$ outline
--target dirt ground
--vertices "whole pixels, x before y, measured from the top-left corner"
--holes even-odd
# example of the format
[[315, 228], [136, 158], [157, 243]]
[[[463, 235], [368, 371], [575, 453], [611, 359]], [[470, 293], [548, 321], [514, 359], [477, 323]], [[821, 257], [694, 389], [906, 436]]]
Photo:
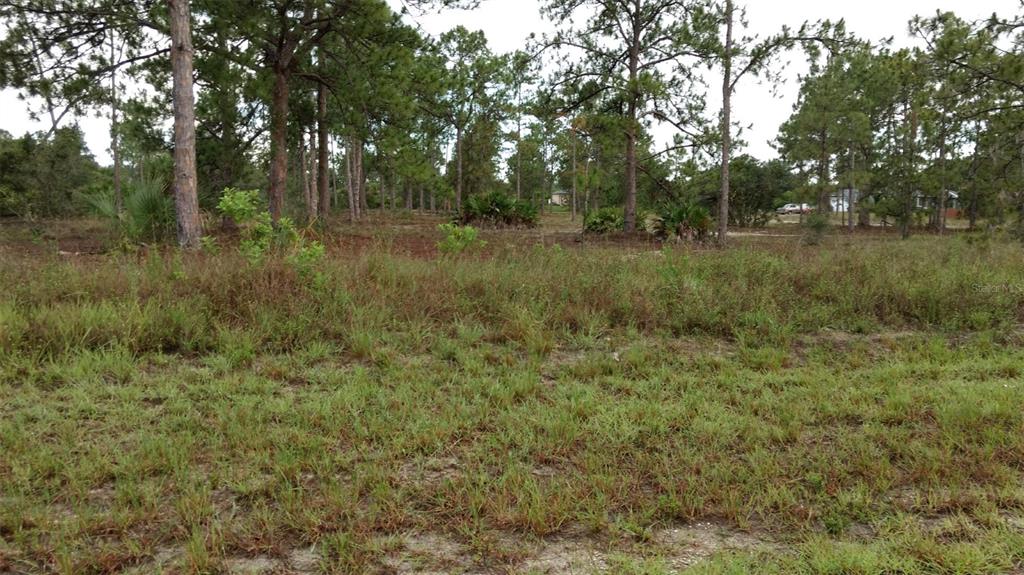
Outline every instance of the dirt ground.
[[[438, 254], [436, 245], [442, 236], [436, 227], [447, 220], [442, 215], [405, 212], [395, 215], [372, 212], [362, 221], [352, 225], [343, 215], [333, 218], [326, 233], [320, 236], [334, 255], [360, 255], [372, 249], [419, 258], [435, 258]], [[55, 255], [66, 258], [80, 258], [106, 254], [119, 249], [120, 244], [108, 226], [100, 221], [87, 219], [27, 221], [0, 219], [0, 254], [24, 257]], [[583, 234], [581, 219], [571, 220], [569, 213], [548, 213], [543, 215], [539, 226], [531, 229], [482, 229], [480, 237], [488, 243], [485, 252], [494, 253], [503, 249], [557, 245], [567, 249], [610, 248], [644, 251], [660, 249], [664, 243], [642, 233], [598, 236]], [[795, 216], [785, 216], [762, 229], [732, 229], [729, 236], [737, 243], [774, 246], [799, 243], [804, 235]], [[838, 228], [833, 235], [834, 241], [884, 239], [891, 238], [895, 230], [876, 227], [871, 229], [850, 231]], [[207, 231], [222, 244], [230, 244], [237, 237], [234, 232], [217, 227]], [[140, 253], [165, 246], [138, 246]], [[309, 234], [322, 234], [313, 229]]]

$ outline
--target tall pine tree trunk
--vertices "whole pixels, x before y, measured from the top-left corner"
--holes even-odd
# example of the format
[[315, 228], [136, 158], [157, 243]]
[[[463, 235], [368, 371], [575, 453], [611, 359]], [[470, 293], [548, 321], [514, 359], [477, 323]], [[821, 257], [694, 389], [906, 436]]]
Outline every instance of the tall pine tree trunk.
[[[117, 71], [115, 67], [111, 72], [111, 150], [113, 165], [113, 189], [115, 208], [116, 213], [120, 214], [123, 210], [123, 195], [121, 181], [121, 175], [122, 169], [120, 156], [119, 125], [119, 105], [117, 83]], [[115, 37], [113, 31], [110, 39], [111, 59], [111, 64], [115, 63], [116, 55]]]
[[634, 232], [636, 228], [637, 182], [636, 129], [634, 125], [636, 112], [636, 105], [630, 102], [630, 126], [627, 130], [626, 139], [626, 174], [627, 178], [626, 187], [626, 194], [624, 210], [624, 227], [626, 232]]
[[[867, 180], [860, 182], [857, 201], [858, 215], [857, 227], [866, 228], [871, 228], [871, 218], [870, 205], [868, 201], [871, 195], [871, 185]], [[863, 149], [863, 168], [866, 173], [870, 172], [873, 161], [873, 153], [870, 148]]]
[[[339, 175], [337, 167], [329, 160], [330, 168], [330, 175], [332, 192], [331, 195], [331, 201], [328, 205], [340, 205], [338, 193], [338, 181]], [[331, 158], [336, 159], [337, 157], [337, 146], [336, 139], [332, 137], [330, 140], [330, 148]]]
[[583, 221], [586, 222], [586, 218], [589, 214], [590, 210], [590, 180], [589, 176], [590, 166], [590, 154], [588, 150], [587, 158], [584, 165], [584, 198]]
[[357, 189], [359, 193], [359, 213], [361, 218], [363, 213], [369, 211], [369, 207], [367, 189], [367, 183], [368, 175], [365, 169], [364, 160], [364, 152], [363, 141], [358, 139], [356, 174], [358, 185]]
[[183, 249], [195, 249], [199, 247], [202, 231], [198, 206], [195, 137], [195, 108], [193, 86], [193, 58], [194, 52], [192, 44], [189, 0], [168, 0], [171, 43], [171, 59], [173, 82], [174, 144], [174, 189], [178, 242]]
[[908, 239], [911, 234], [911, 227], [914, 205], [914, 194], [913, 177], [916, 151], [915, 147], [919, 121], [917, 111], [908, 101], [910, 129], [907, 139], [905, 151], [907, 164], [906, 169], [905, 194], [903, 210], [903, 216], [901, 220], [901, 239]]
[[830, 170], [830, 155], [828, 151], [827, 140], [827, 135], [823, 129], [820, 135], [821, 139], [820, 144], [820, 154], [818, 164], [818, 188], [817, 209], [818, 213], [827, 217], [831, 211], [829, 188]]
[[455, 211], [461, 214], [462, 210], [463, 178], [462, 136], [462, 126], [456, 128], [456, 174], [455, 197]]
[[355, 191], [354, 168], [354, 149], [353, 142], [350, 140], [346, 157], [346, 183], [348, 204], [350, 216], [350, 222], [354, 224], [358, 217], [357, 198]]
[[310, 129], [309, 137], [310, 147], [310, 152], [308, 157], [309, 163], [308, 167], [304, 165], [303, 169], [308, 171], [304, 178], [308, 178], [309, 184], [309, 220], [311, 223], [317, 220], [319, 212], [319, 201], [321, 193], [318, 178], [318, 147], [314, 130]]
[[734, 7], [733, 0], [726, 0], [725, 8], [726, 34], [723, 57], [723, 104], [721, 116], [722, 145], [721, 150], [721, 188], [719, 202], [718, 227], [718, 241], [720, 245], [725, 245], [727, 241], [729, 211], [730, 187], [731, 135], [731, 125], [732, 67], [733, 34], [734, 20]]
[[576, 217], [577, 207], [578, 178], [577, 135], [575, 129], [572, 129], [572, 168], [571, 172], [572, 178], [571, 218], [571, 221], [575, 221]]
[[624, 226], [626, 232], [634, 232], [636, 228], [637, 194], [637, 175], [638, 165], [637, 156], [638, 102], [639, 98], [637, 85], [639, 70], [639, 53], [641, 26], [641, 0], [634, 0], [633, 4], [632, 25], [632, 36], [629, 48], [629, 72], [630, 92], [628, 104], [628, 124], [626, 134], [626, 192], [624, 212]]
[[857, 226], [861, 228], [871, 228], [871, 214], [869, 206], [865, 200], [867, 199], [869, 189], [865, 186], [861, 185], [863, 189], [859, 191], [858, 200], [858, 219]]
[[357, 220], [361, 219], [367, 204], [364, 191], [365, 185], [364, 173], [362, 167], [362, 141], [356, 136], [352, 136], [349, 145], [349, 179], [351, 191], [351, 209], [353, 213], [353, 219]]
[[[627, 136], [626, 158], [627, 170], [627, 186], [624, 212], [625, 232], [634, 232], [636, 228], [637, 192], [637, 167], [636, 136], [634, 127], [630, 127]], [[633, 115], [633, 105], [631, 104], [631, 115]]]
[[522, 101], [521, 94], [522, 86], [521, 83], [517, 85], [517, 121], [516, 144], [516, 200], [521, 199], [521, 185], [522, 163], [521, 159], [522, 145]]
[[284, 64], [274, 64], [273, 73], [273, 92], [270, 105], [270, 188], [267, 194], [270, 202], [270, 217], [276, 225], [281, 217], [285, 210], [285, 191], [288, 180], [288, 103], [289, 89], [288, 82], [290, 74]]
[[317, 127], [318, 141], [318, 186], [320, 195], [319, 200], [319, 218], [325, 222], [329, 214], [331, 197], [329, 183], [329, 137], [327, 121], [327, 96], [326, 87], [321, 84], [318, 88], [318, 122]]
[[389, 189], [389, 209], [392, 211], [396, 210], [397, 206], [396, 192], [397, 186], [396, 180], [392, 174], [390, 178], [391, 185]]
[[299, 147], [299, 169], [301, 176], [301, 180], [303, 196], [304, 201], [307, 208], [307, 217], [311, 222], [315, 217], [315, 208], [312, 201], [310, 184], [308, 175], [309, 173], [309, 167], [307, 157], [307, 153], [304, 135]]
[[941, 136], [939, 162], [940, 176], [939, 181], [940, 187], [937, 207], [938, 211], [937, 226], [940, 235], [945, 233], [946, 229], [947, 196], [946, 165], [946, 154], [947, 156], [945, 129], [943, 129]]
[[848, 179], [849, 183], [848, 198], [846, 208], [847, 229], [852, 232], [855, 226], [856, 200], [855, 196], [856, 184], [855, 180], [856, 158], [855, 150], [851, 145], [850, 152], [850, 174]]
[[277, 222], [283, 213], [287, 174], [287, 121], [289, 110], [289, 74], [287, 68], [281, 65], [275, 65], [271, 112], [270, 142], [271, 154], [269, 198], [269, 209], [273, 222]]

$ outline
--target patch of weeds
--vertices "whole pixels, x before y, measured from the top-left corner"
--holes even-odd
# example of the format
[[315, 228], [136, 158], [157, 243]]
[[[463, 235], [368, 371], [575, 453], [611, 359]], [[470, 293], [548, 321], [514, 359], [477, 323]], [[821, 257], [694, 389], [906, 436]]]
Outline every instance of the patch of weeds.
[[300, 275], [309, 278], [314, 277], [315, 268], [324, 258], [326, 253], [325, 246], [317, 241], [308, 241], [300, 235], [291, 219], [280, 217], [275, 224], [260, 197], [259, 192], [254, 190], [240, 190], [229, 188], [224, 191], [218, 204], [218, 208], [222, 214], [232, 219], [242, 230], [241, 252], [253, 266], [261, 263], [270, 250], [276, 248], [286, 252], [286, 259]]
[[217, 238], [212, 236], [203, 236], [200, 240], [200, 246], [203, 252], [212, 255], [216, 255], [220, 253], [220, 245]]
[[450, 223], [446, 223], [438, 225], [438, 229], [444, 234], [444, 237], [437, 245], [438, 250], [443, 254], [450, 255], [457, 255], [467, 251], [478, 250], [486, 246], [487, 242], [479, 239], [479, 233], [477, 229], [469, 225], [463, 226]]

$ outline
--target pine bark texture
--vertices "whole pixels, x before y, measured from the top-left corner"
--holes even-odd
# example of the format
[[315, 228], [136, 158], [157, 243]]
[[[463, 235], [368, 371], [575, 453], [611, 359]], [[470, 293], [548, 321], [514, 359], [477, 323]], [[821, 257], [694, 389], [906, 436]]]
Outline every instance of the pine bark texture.
[[191, 250], [199, 247], [202, 234], [198, 203], [197, 184], [195, 118], [195, 108], [193, 84], [193, 63], [194, 51], [192, 43], [189, 0], [168, 0], [169, 14], [169, 26], [172, 46], [170, 52], [173, 81], [174, 149], [174, 189], [178, 242], [182, 248]]

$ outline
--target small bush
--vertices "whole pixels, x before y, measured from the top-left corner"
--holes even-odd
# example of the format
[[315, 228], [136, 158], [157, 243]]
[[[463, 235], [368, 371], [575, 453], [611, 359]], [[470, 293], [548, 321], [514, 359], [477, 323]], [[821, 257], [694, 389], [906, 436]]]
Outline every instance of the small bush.
[[710, 233], [712, 220], [709, 210], [705, 207], [696, 203], [684, 203], [686, 204], [668, 205], [663, 206], [645, 218], [645, 228], [647, 232], [662, 239], [677, 238], [681, 240], [696, 241], [705, 241]]
[[445, 254], [458, 254], [470, 249], [477, 249], [485, 246], [486, 242], [478, 239], [478, 230], [471, 226], [460, 226], [448, 223], [439, 225], [439, 229], [445, 233], [445, 237], [437, 245], [438, 249]]
[[169, 195], [166, 182], [160, 179], [153, 178], [127, 182], [124, 187], [123, 212], [118, 212], [112, 188], [81, 196], [88, 209], [96, 215], [110, 221], [118, 234], [130, 242], [160, 242], [170, 237], [174, 229], [175, 221], [173, 198]]
[[261, 213], [266, 211], [263, 207], [259, 196], [259, 192], [254, 190], [245, 191], [232, 188], [224, 189], [217, 209], [240, 225], [257, 219]]
[[274, 228], [270, 215], [256, 190], [239, 190], [230, 188], [225, 190], [218, 204], [218, 209], [237, 224], [241, 230], [242, 236], [240, 251], [252, 264], [259, 263], [274, 244], [290, 243], [297, 235], [291, 220], [282, 217], [278, 223], [278, 229]]
[[317, 268], [326, 256], [326, 248], [320, 241], [312, 241], [310, 242], [303, 242], [288, 256], [287, 261], [302, 275], [308, 277], [315, 277]]
[[325, 247], [319, 242], [307, 242], [298, 232], [292, 220], [288, 218], [280, 218], [275, 227], [258, 191], [252, 190], [239, 190], [230, 188], [225, 190], [217, 208], [225, 215], [231, 218], [242, 229], [241, 253], [254, 265], [260, 263], [269, 251], [275, 248], [287, 251], [287, 261], [302, 275], [312, 275], [315, 265], [325, 257]]
[[586, 216], [584, 223], [584, 229], [586, 233], [602, 234], [618, 232], [622, 231], [624, 226], [624, 216], [621, 209], [610, 207], [605, 207], [592, 212]]
[[827, 234], [831, 226], [828, 215], [818, 212], [814, 212], [807, 217], [804, 223], [805, 233], [803, 237], [803, 242], [807, 245], [819, 245]]
[[39, 194], [30, 192], [19, 193], [6, 185], [0, 185], [0, 216], [14, 215], [20, 219], [33, 220], [35, 215], [33, 211], [34, 206], [39, 202]]
[[527, 202], [513, 198], [501, 192], [492, 192], [467, 198], [462, 212], [459, 217], [459, 223], [466, 225], [472, 224], [491, 227], [532, 227], [536, 225], [538, 220], [538, 212], [536, 207]]

